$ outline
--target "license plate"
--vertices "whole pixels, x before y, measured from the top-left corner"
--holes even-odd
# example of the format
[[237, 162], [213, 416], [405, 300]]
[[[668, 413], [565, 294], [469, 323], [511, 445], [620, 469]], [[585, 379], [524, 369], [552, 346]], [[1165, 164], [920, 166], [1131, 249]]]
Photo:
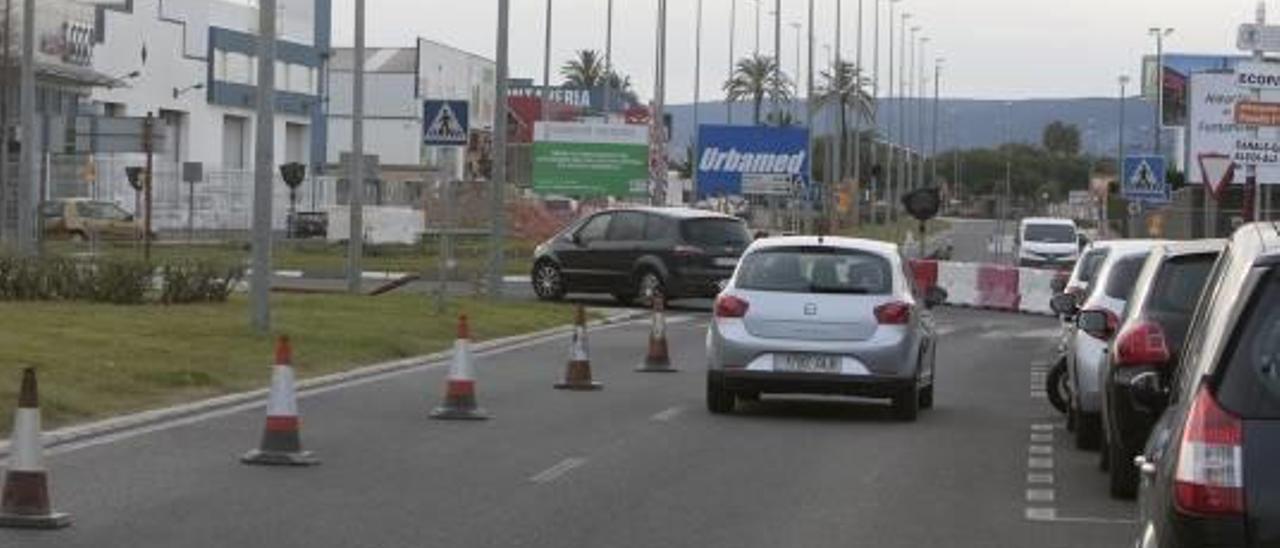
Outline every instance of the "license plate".
[[836, 356], [817, 354], [784, 354], [775, 359], [775, 368], [780, 371], [789, 372], [816, 373], [840, 373], [840, 358]]
[[728, 268], [732, 267], [736, 267], [738, 263], [738, 259], [731, 257], [722, 257], [720, 258], [714, 258], [713, 264], [718, 267], [724, 267]]

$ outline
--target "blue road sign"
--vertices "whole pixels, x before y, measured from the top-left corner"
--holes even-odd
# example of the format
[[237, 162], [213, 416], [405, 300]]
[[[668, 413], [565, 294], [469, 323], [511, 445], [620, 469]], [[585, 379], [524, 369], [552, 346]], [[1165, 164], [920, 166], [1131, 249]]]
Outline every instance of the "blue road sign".
[[1171, 190], [1166, 179], [1166, 168], [1164, 158], [1159, 156], [1131, 156], [1125, 158], [1124, 167], [1124, 175], [1121, 187], [1121, 192], [1125, 199], [1132, 201], [1153, 204], [1162, 204], [1171, 202]]
[[698, 195], [702, 197], [721, 195], [730, 196], [743, 194], [743, 176], [757, 176], [774, 177], [808, 188], [809, 152], [809, 131], [803, 128], [778, 128], [759, 126], [701, 125], [698, 134]]
[[456, 101], [426, 100], [424, 107], [424, 144], [429, 145], [464, 146], [468, 144], [469, 117], [469, 106], [467, 101]]

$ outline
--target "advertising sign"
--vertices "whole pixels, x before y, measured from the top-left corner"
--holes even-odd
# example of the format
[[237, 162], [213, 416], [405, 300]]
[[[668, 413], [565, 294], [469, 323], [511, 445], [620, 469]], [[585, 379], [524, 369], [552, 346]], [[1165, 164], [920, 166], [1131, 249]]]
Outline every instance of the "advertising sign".
[[1218, 184], [1225, 173], [1225, 169], [1206, 175], [1201, 167], [1203, 158], [1231, 157], [1235, 152], [1237, 139], [1247, 137], [1246, 128], [1235, 122], [1235, 104], [1250, 98], [1248, 90], [1237, 87], [1235, 74], [1231, 72], [1204, 72], [1191, 75], [1189, 103], [1189, 130], [1188, 155], [1189, 161], [1188, 182], [1195, 184]]
[[469, 123], [469, 105], [467, 101], [426, 100], [424, 106], [424, 144], [429, 145], [464, 146], [468, 145]]
[[1156, 56], [1148, 56], [1144, 59], [1143, 70], [1143, 94], [1149, 100], [1154, 101], [1156, 97], [1156, 90], [1163, 86], [1164, 108], [1163, 118], [1165, 126], [1181, 127], [1187, 125], [1190, 81], [1194, 73], [1217, 71], [1233, 71], [1238, 63], [1252, 61], [1251, 57], [1244, 56], [1165, 54], [1163, 71], [1156, 71]]
[[744, 176], [785, 176], [796, 185], [807, 186], [810, 159], [808, 150], [809, 132], [803, 128], [783, 128], [752, 126], [703, 125], [698, 129], [698, 196], [741, 196], [744, 192]]
[[613, 124], [588, 124], [553, 122], [538, 122], [535, 127], [533, 151], [533, 188], [537, 193], [573, 196], [628, 196], [647, 193], [649, 180], [649, 131], [648, 127]]
[[1242, 125], [1275, 127], [1280, 125], [1280, 103], [1272, 103], [1253, 101], [1241, 101], [1236, 104], [1235, 111], [1235, 121]]
[[1239, 27], [1237, 38], [1237, 48], [1243, 51], [1253, 51], [1257, 50], [1269, 52], [1275, 52], [1280, 51], [1280, 27], [1267, 25], [1244, 24]]
[[1244, 88], [1272, 90], [1280, 90], [1280, 64], [1261, 62], [1251, 60], [1238, 63], [1235, 70], [1237, 85]]
[[[605, 105], [605, 86], [598, 86], [590, 88], [566, 86], [551, 86], [548, 90], [548, 97], [551, 102], [567, 105], [574, 108], [595, 112], [623, 112], [635, 106], [631, 103], [629, 94], [621, 91], [616, 91], [610, 95], [610, 105]], [[509, 97], [520, 97], [541, 98], [544, 87], [529, 80], [514, 80], [509, 89]]]

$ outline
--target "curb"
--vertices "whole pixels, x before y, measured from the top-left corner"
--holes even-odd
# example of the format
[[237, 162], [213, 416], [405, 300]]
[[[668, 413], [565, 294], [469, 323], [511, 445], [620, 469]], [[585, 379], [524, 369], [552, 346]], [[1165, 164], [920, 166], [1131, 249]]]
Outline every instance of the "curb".
[[[231, 394], [165, 408], [149, 410], [44, 432], [41, 436], [42, 447], [47, 449], [108, 435], [190, 417], [255, 402], [265, 403], [267, 388]], [[443, 362], [452, 356], [452, 349], [431, 354], [369, 365], [350, 370], [299, 381], [296, 386], [299, 393]], [[566, 325], [472, 344], [472, 352], [479, 353], [501, 350], [507, 347], [572, 333], [574, 326]], [[622, 324], [641, 319], [648, 314], [644, 311], [614, 312], [605, 318], [587, 323], [588, 327], [604, 327]], [[0, 442], [0, 460], [10, 455], [10, 440]], [[608, 312], [617, 309], [602, 309]]]

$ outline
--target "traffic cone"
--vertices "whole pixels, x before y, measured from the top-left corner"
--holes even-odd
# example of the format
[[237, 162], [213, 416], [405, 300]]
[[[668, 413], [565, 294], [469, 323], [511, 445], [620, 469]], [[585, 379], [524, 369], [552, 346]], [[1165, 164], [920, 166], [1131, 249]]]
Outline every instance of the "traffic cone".
[[302, 449], [300, 437], [300, 419], [298, 413], [292, 359], [291, 345], [288, 336], [282, 336], [278, 339], [270, 389], [265, 428], [260, 447], [249, 451], [240, 458], [245, 464], [304, 466], [319, 464], [319, 460], [310, 452]]
[[666, 334], [666, 327], [664, 305], [661, 299], [654, 299], [653, 304], [652, 324], [649, 338], [647, 354], [644, 363], [635, 370], [639, 372], [652, 372], [673, 373], [678, 371], [672, 366]]
[[40, 441], [41, 425], [35, 369], [28, 368], [23, 371], [23, 375], [10, 446], [10, 462], [5, 474], [3, 491], [0, 497], [0, 528], [58, 529], [70, 525], [70, 515], [51, 510], [47, 471], [43, 465], [43, 449]]
[[581, 305], [577, 305], [575, 312], [575, 324], [569, 352], [569, 358], [563, 380], [555, 384], [555, 388], [560, 389], [583, 391], [599, 390], [604, 387], [601, 383], [593, 381], [592, 377], [585, 320], [585, 308]]
[[446, 382], [446, 392], [444, 402], [430, 413], [429, 418], [447, 420], [484, 420], [490, 418], [488, 414], [478, 406], [475, 390], [475, 378], [470, 347], [470, 335], [468, 319], [465, 314], [459, 317], [458, 329], [453, 356]]

